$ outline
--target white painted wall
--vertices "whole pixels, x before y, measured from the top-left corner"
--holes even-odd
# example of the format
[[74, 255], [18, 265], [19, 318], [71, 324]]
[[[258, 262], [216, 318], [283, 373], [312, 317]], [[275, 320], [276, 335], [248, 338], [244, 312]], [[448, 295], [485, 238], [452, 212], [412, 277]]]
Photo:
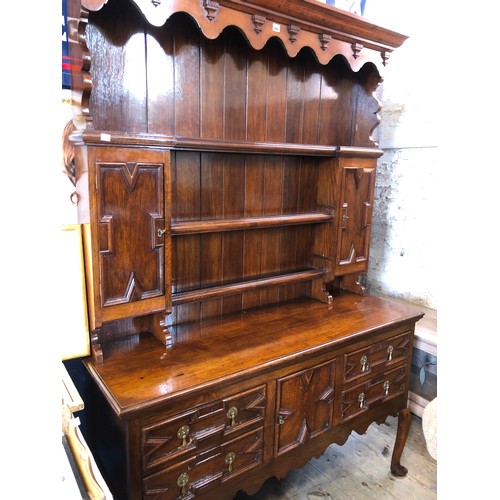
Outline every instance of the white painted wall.
[[437, 180], [439, 169], [436, 110], [440, 96], [436, 91], [434, 78], [430, 78], [436, 42], [429, 19], [429, 11], [423, 8], [422, 2], [410, 1], [406, 2], [367, 0], [365, 17], [372, 22], [409, 36], [402, 46], [394, 51], [386, 68], [383, 82], [376, 93], [382, 106], [380, 127], [376, 130], [375, 137], [384, 153], [378, 163], [369, 268], [366, 278], [366, 286], [371, 293], [379, 293], [400, 298], [429, 307], [437, 308], [437, 252], [436, 241], [438, 202], [439, 197]]

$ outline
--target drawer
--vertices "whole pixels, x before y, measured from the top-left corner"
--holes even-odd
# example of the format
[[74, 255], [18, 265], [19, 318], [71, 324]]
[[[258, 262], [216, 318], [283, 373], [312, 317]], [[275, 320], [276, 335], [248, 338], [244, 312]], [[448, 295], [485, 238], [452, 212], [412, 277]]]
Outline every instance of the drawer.
[[377, 372], [385, 370], [403, 362], [409, 363], [410, 356], [411, 336], [411, 331], [406, 332], [376, 343], [362, 349], [349, 353], [344, 356], [344, 373], [343, 382], [345, 383], [353, 381]]
[[404, 393], [406, 389], [407, 373], [407, 366], [405, 365], [374, 377], [362, 384], [357, 385], [346, 391], [342, 391], [342, 411], [341, 420], [345, 421], [367, 411], [374, 406]]
[[263, 457], [263, 428], [248, 432], [219, 446], [213, 447], [177, 464], [144, 478], [143, 483], [144, 499], [155, 499], [168, 500], [182, 498], [183, 500], [196, 497], [205, 493], [214, 487], [246, 472], [262, 463]]
[[226, 398], [213, 401], [143, 428], [141, 434], [141, 438], [143, 462], [143, 471], [149, 471], [172, 460], [182, 460], [202, 449], [217, 445], [249, 428], [264, 423], [266, 404], [266, 386], [262, 385]]

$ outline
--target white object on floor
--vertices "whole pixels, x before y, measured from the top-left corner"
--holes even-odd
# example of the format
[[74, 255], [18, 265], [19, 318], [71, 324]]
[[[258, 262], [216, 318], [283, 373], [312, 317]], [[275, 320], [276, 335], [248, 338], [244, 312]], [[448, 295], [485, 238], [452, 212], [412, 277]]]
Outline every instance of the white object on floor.
[[422, 419], [422, 423], [423, 433], [425, 438], [428, 451], [431, 456], [437, 461], [437, 396], [427, 404], [423, 412]]

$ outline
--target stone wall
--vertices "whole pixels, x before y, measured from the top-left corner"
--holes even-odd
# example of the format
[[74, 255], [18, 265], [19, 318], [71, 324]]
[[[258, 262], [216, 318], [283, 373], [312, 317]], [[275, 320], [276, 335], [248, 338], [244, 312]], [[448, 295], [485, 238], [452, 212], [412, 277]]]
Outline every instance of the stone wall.
[[437, 136], [438, 132], [437, 119], [442, 98], [436, 90], [433, 68], [437, 63], [437, 55], [433, 47], [435, 40], [432, 35], [431, 19], [418, 1], [406, 1], [367, 2], [366, 17], [371, 21], [409, 36], [408, 40], [392, 54], [383, 76], [384, 80], [376, 93], [382, 107], [380, 114], [381, 123], [375, 132], [375, 139], [385, 154], [379, 159], [376, 184], [369, 269], [364, 281], [370, 293], [379, 293], [407, 300], [428, 307], [437, 309], [437, 293], [439, 249], [437, 243], [439, 198], [438, 181], [440, 166]]

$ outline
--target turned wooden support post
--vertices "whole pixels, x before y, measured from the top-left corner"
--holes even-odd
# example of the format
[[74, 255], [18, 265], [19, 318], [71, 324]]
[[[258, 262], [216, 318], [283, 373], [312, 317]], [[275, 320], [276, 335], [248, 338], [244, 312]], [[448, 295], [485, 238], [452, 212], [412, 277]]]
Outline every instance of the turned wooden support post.
[[409, 409], [405, 408], [398, 413], [398, 425], [397, 432], [391, 463], [391, 472], [394, 476], [401, 477], [405, 476], [409, 472], [407, 468], [401, 465], [400, 461], [401, 457], [409, 432], [412, 418]]

